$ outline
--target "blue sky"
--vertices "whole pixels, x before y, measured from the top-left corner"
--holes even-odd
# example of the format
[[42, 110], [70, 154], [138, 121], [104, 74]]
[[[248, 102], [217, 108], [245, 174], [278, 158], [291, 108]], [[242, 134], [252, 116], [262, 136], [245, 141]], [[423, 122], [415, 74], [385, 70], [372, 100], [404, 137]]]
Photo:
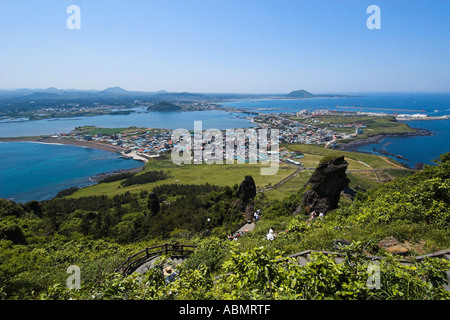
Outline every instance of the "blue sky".
[[[0, 88], [21, 88], [102, 89], [117, 85], [128, 90], [156, 91], [163, 89], [170, 91], [257, 93], [283, 93], [298, 89], [305, 89], [313, 93], [394, 92], [450, 92], [450, 1], [351, 0], [158, 0], [0, 0]], [[81, 30], [70, 30], [66, 27], [67, 7], [74, 4], [81, 8]], [[374, 4], [381, 8], [381, 30], [370, 30], [366, 27], [367, 7]]]

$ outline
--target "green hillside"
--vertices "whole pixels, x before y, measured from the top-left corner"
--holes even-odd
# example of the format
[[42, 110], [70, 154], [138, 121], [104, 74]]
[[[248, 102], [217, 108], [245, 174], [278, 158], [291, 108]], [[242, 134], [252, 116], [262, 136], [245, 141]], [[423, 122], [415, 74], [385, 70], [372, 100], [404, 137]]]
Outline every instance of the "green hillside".
[[[450, 188], [449, 183], [450, 163], [448, 154], [441, 156], [441, 162], [406, 177], [400, 177], [358, 193], [354, 200], [345, 201], [323, 218], [310, 221], [307, 215], [293, 213], [303, 194], [302, 177], [285, 183], [294, 191], [281, 197], [283, 190], [277, 189], [280, 197], [270, 198], [264, 193], [258, 193], [254, 200], [255, 209], [261, 209], [262, 217], [253, 231], [246, 233], [236, 242], [226, 238], [245, 222], [238, 204], [240, 197], [237, 183], [245, 178], [229, 171], [229, 179], [213, 177], [206, 183], [206, 177], [195, 180], [190, 168], [176, 168], [169, 162], [150, 163], [146, 172], [163, 171], [187, 179], [176, 184], [170, 179], [151, 182], [153, 194], [144, 189], [112, 195], [94, 195], [93, 188], [87, 188], [91, 196], [82, 196], [77, 192], [71, 197], [21, 204], [0, 199], [0, 295], [2, 299], [360, 299], [412, 299], [450, 299], [449, 292], [443, 289], [445, 273], [450, 267], [449, 261], [441, 259], [425, 259], [419, 262], [411, 260], [415, 256], [450, 248]], [[178, 243], [198, 245], [195, 251], [179, 269], [177, 281], [166, 285], [158, 267], [141, 278], [135, 275], [125, 277], [113, 271], [130, 255], [147, 247], [165, 243]], [[336, 238], [351, 244], [340, 249], [346, 257], [341, 264], [323, 253], [313, 253], [311, 262], [304, 266], [294, 263], [287, 255], [305, 250], [334, 251]], [[364, 258], [366, 254], [381, 256], [381, 287], [373, 289], [366, 286], [370, 275], [366, 271], [371, 261]], [[78, 265], [83, 273], [81, 290], [65, 290], [66, 272], [69, 265]], [[394, 237], [408, 253], [402, 257], [410, 260], [405, 264], [380, 246], [381, 240]], [[282, 177], [260, 178], [254, 175], [260, 187]], [[197, 166], [208, 175], [220, 172], [213, 166]], [[271, 227], [277, 236], [270, 242], [265, 237]], [[119, 181], [105, 185], [111, 190]]]

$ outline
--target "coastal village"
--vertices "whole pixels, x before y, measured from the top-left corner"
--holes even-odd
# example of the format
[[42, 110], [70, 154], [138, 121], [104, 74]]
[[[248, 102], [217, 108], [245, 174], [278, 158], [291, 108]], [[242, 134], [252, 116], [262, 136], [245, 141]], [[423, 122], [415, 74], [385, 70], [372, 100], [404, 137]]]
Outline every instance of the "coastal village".
[[[322, 145], [326, 148], [336, 148], [340, 142], [357, 139], [359, 135], [363, 135], [367, 126], [367, 119], [379, 119], [383, 117], [392, 117], [392, 114], [364, 112], [344, 111], [325, 109], [314, 109], [288, 113], [273, 113], [247, 112], [247, 118], [255, 127], [265, 129], [270, 128], [279, 130], [279, 143], [296, 143]], [[68, 133], [56, 134], [48, 138], [65, 143], [87, 144], [94, 147], [102, 148], [120, 153], [122, 157], [145, 162], [152, 158], [158, 157], [172, 150], [179, 141], [172, 141], [172, 129], [122, 128], [112, 132], [106, 128], [87, 127], [80, 127]], [[301, 154], [289, 154], [280, 149], [280, 159], [297, 165], [302, 165], [299, 161]], [[395, 121], [404, 120], [426, 120], [427, 116], [419, 114], [413, 115], [394, 115]], [[227, 141], [225, 131], [222, 129], [223, 141]], [[247, 143], [244, 147], [247, 155], [249, 147]], [[223, 159], [226, 159], [226, 148], [223, 152]], [[204, 146], [211, 141], [203, 141]], [[191, 131], [192, 137], [195, 132]]]
[[[330, 114], [329, 110], [322, 110], [310, 111], [304, 110], [297, 113], [281, 114], [273, 113], [260, 115], [248, 119], [259, 128], [274, 128], [279, 129], [279, 139], [280, 143], [293, 143], [316, 144], [324, 145], [325, 148], [332, 148], [336, 146], [339, 140], [353, 138], [363, 133], [365, 125], [361, 123], [355, 122], [336, 124], [329, 123], [325, 126], [319, 122], [315, 117], [319, 115]], [[50, 137], [57, 140], [66, 139], [75, 140], [86, 143], [109, 146], [120, 152], [123, 157], [146, 162], [151, 158], [158, 157], [163, 154], [171, 151], [178, 141], [171, 141], [172, 134], [172, 130], [168, 129], [155, 129], [129, 128], [117, 133], [110, 134], [102, 133], [102, 128], [98, 128], [98, 133], [91, 129], [88, 134], [83, 133], [82, 127], [76, 129], [69, 133], [57, 134]], [[290, 155], [286, 154], [280, 154], [284, 160], [296, 164], [301, 165], [301, 163], [291, 158], [301, 158], [301, 154]], [[226, 138], [225, 130], [222, 130], [224, 142]], [[348, 129], [349, 133], [343, 133], [341, 129]], [[209, 141], [204, 141], [204, 144], [209, 143]]]

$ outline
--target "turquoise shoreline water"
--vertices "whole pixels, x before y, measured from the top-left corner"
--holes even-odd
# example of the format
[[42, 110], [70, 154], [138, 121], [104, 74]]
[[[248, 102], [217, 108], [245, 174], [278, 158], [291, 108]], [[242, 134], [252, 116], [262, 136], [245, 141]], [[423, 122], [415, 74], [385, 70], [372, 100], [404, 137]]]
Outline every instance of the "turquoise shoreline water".
[[96, 183], [91, 177], [99, 174], [141, 167], [143, 163], [138, 161], [119, 158], [119, 154], [97, 149], [76, 146], [48, 144], [29, 142], [7, 142], [0, 144], [0, 198], [12, 199], [17, 202], [27, 202], [33, 200], [47, 200], [53, 198], [60, 191], [74, 186], [85, 187]]

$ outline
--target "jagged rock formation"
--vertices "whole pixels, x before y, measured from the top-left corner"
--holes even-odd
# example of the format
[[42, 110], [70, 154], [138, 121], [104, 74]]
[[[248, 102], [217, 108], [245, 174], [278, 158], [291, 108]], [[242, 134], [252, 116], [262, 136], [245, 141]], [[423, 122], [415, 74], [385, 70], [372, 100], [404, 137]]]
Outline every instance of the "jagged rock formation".
[[245, 178], [240, 185], [237, 191], [237, 195], [243, 202], [247, 204], [249, 200], [254, 198], [256, 195], [256, 185], [252, 177], [253, 176], [245, 176]]
[[341, 191], [348, 186], [349, 180], [345, 173], [349, 164], [342, 156], [331, 159], [320, 164], [315, 171], [306, 184], [306, 185], [311, 187], [304, 193], [300, 206], [297, 209], [297, 213], [300, 208], [306, 209], [307, 212], [313, 212], [313, 211], [326, 213], [330, 210], [337, 208]]
[[254, 210], [253, 204], [253, 200], [256, 195], [256, 185], [252, 177], [253, 176], [245, 176], [245, 178], [240, 185], [237, 191], [238, 200], [237, 203], [241, 211], [245, 213], [246, 219], [252, 219]]

